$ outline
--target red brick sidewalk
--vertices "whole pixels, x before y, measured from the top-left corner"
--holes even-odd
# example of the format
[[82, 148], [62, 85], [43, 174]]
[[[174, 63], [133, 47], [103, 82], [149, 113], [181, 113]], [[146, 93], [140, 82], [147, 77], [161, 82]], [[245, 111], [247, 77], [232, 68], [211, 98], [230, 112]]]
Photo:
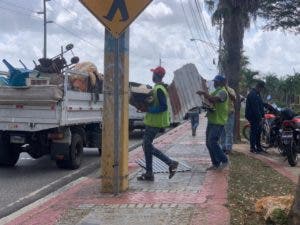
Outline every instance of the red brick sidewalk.
[[188, 172], [178, 173], [169, 181], [168, 174], [155, 174], [155, 182], [140, 182], [136, 181], [137, 172], [141, 171], [140, 167], [135, 163], [136, 159], [143, 157], [142, 147], [140, 147], [131, 152], [129, 156], [130, 186], [129, 190], [116, 197], [106, 194], [99, 193], [101, 180], [98, 178], [82, 178], [59, 191], [13, 214], [6, 218], [0, 220], [0, 224], [19, 225], [29, 225], [78, 224], [134, 224], [138, 225], [157, 224], [162, 224], [225, 225], [230, 223], [230, 217], [229, 212], [225, 205], [227, 202], [227, 183], [228, 171], [206, 172], [206, 168], [210, 163], [208, 153], [204, 144], [204, 136], [205, 124], [198, 128], [198, 137], [192, 137], [189, 122], [184, 124], [159, 137], [155, 142], [156, 147], [160, 149], [164, 149], [169, 156], [187, 164], [192, 167], [192, 171]]

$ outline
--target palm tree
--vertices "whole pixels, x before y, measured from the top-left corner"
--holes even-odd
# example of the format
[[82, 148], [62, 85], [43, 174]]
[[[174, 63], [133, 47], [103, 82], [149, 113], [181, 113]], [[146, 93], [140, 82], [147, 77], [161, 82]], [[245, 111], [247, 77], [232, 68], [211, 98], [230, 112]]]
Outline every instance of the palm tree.
[[205, 0], [210, 9], [214, 10], [213, 16], [212, 18], [213, 24], [223, 24], [223, 31], [222, 35], [225, 43], [224, 48], [226, 57], [224, 57], [224, 66], [223, 70], [228, 80], [229, 85], [236, 91], [238, 98], [235, 105], [236, 113], [235, 139], [240, 140], [239, 128], [240, 110], [239, 88], [239, 84], [241, 80], [241, 59], [243, 47], [243, 41], [245, 29], [249, 27], [251, 17], [254, 16], [254, 19], [259, 6], [259, 0]]
[[252, 70], [247, 68], [243, 68], [241, 71], [241, 79], [239, 87], [240, 93], [241, 95], [246, 96], [248, 92], [254, 85], [257, 81], [258, 80], [254, 77], [260, 73], [257, 71], [252, 71]]

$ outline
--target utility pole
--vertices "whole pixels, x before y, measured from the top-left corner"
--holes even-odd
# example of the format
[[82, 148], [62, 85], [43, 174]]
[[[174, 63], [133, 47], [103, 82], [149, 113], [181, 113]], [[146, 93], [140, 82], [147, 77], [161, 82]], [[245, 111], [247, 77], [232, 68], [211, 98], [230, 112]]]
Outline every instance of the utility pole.
[[127, 190], [128, 188], [128, 109], [129, 75], [129, 28], [118, 38], [113, 37], [111, 33], [106, 28], [105, 33], [105, 43], [104, 66], [104, 105], [102, 133], [102, 145], [101, 168], [101, 191], [105, 193], [113, 193], [116, 195]]
[[43, 0], [43, 11], [41, 12], [36, 13], [39, 14], [43, 14], [44, 20], [44, 41], [43, 54], [43, 58], [46, 58], [47, 56], [47, 24], [49, 23], [53, 23], [53, 21], [47, 21], [47, 13], [46, 2], [52, 1], [50, 0]]
[[161, 66], [162, 65], [161, 54], [159, 57], [159, 66]]

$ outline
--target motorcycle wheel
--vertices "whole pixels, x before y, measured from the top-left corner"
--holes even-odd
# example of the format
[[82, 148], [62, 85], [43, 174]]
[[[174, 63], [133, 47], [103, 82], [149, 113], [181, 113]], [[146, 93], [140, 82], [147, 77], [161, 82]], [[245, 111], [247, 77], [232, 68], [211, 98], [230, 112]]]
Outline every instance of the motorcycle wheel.
[[297, 151], [294, 149], [293, 142], [290, 143], [290, 144], [286, 146], [285, 153], [286, 151], [288, 161], [290, 165], [291, 166], [293, 167], [297, 165], [298, 157]]
[[269, 148], [270, 146], [270, 138], [268, 133], [264, 130], [263, 130], [261, 134], [261, 147], [265, 149]]
[[[265, 129], [263, 129], [261, 136], [261, 147], [265, 149], [266, 149], [270, 147], [270, 142], [269, 138], [270, 139]], [[250, 124], [246, 124], [243, 128], [242, 132], [243, 134], [243, 135], [247, 141], [250, 141], [250, 132], [251, 128]]]

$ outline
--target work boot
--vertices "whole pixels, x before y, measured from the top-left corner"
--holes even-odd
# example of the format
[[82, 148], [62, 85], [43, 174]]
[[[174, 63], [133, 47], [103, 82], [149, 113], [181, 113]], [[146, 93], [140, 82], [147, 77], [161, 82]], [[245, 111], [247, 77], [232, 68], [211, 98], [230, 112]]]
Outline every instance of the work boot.
[[144, 173], [139, 176], [137, 178], [138, 181], [154, 181], [154, 177], [153, 173], [151, 174]]
[[177, 170], [179, 163], [180, 162], [174, 161], [169, 165], [169, 179], [171, 179], [175, 174]]
[[194, 127], [192, 130], [192, 136], [196, 136], [196, 129]]
[[213, 165], [211, 166], [206, 169], [206, 171], [217, 170], [219, 168], [217, 166]]
[[224, 162], [226, 163], [221, 163], [221, 165], [217, 168], [220, 170], [222, 170], [228, 167], [229, 166], [229, 162]]

